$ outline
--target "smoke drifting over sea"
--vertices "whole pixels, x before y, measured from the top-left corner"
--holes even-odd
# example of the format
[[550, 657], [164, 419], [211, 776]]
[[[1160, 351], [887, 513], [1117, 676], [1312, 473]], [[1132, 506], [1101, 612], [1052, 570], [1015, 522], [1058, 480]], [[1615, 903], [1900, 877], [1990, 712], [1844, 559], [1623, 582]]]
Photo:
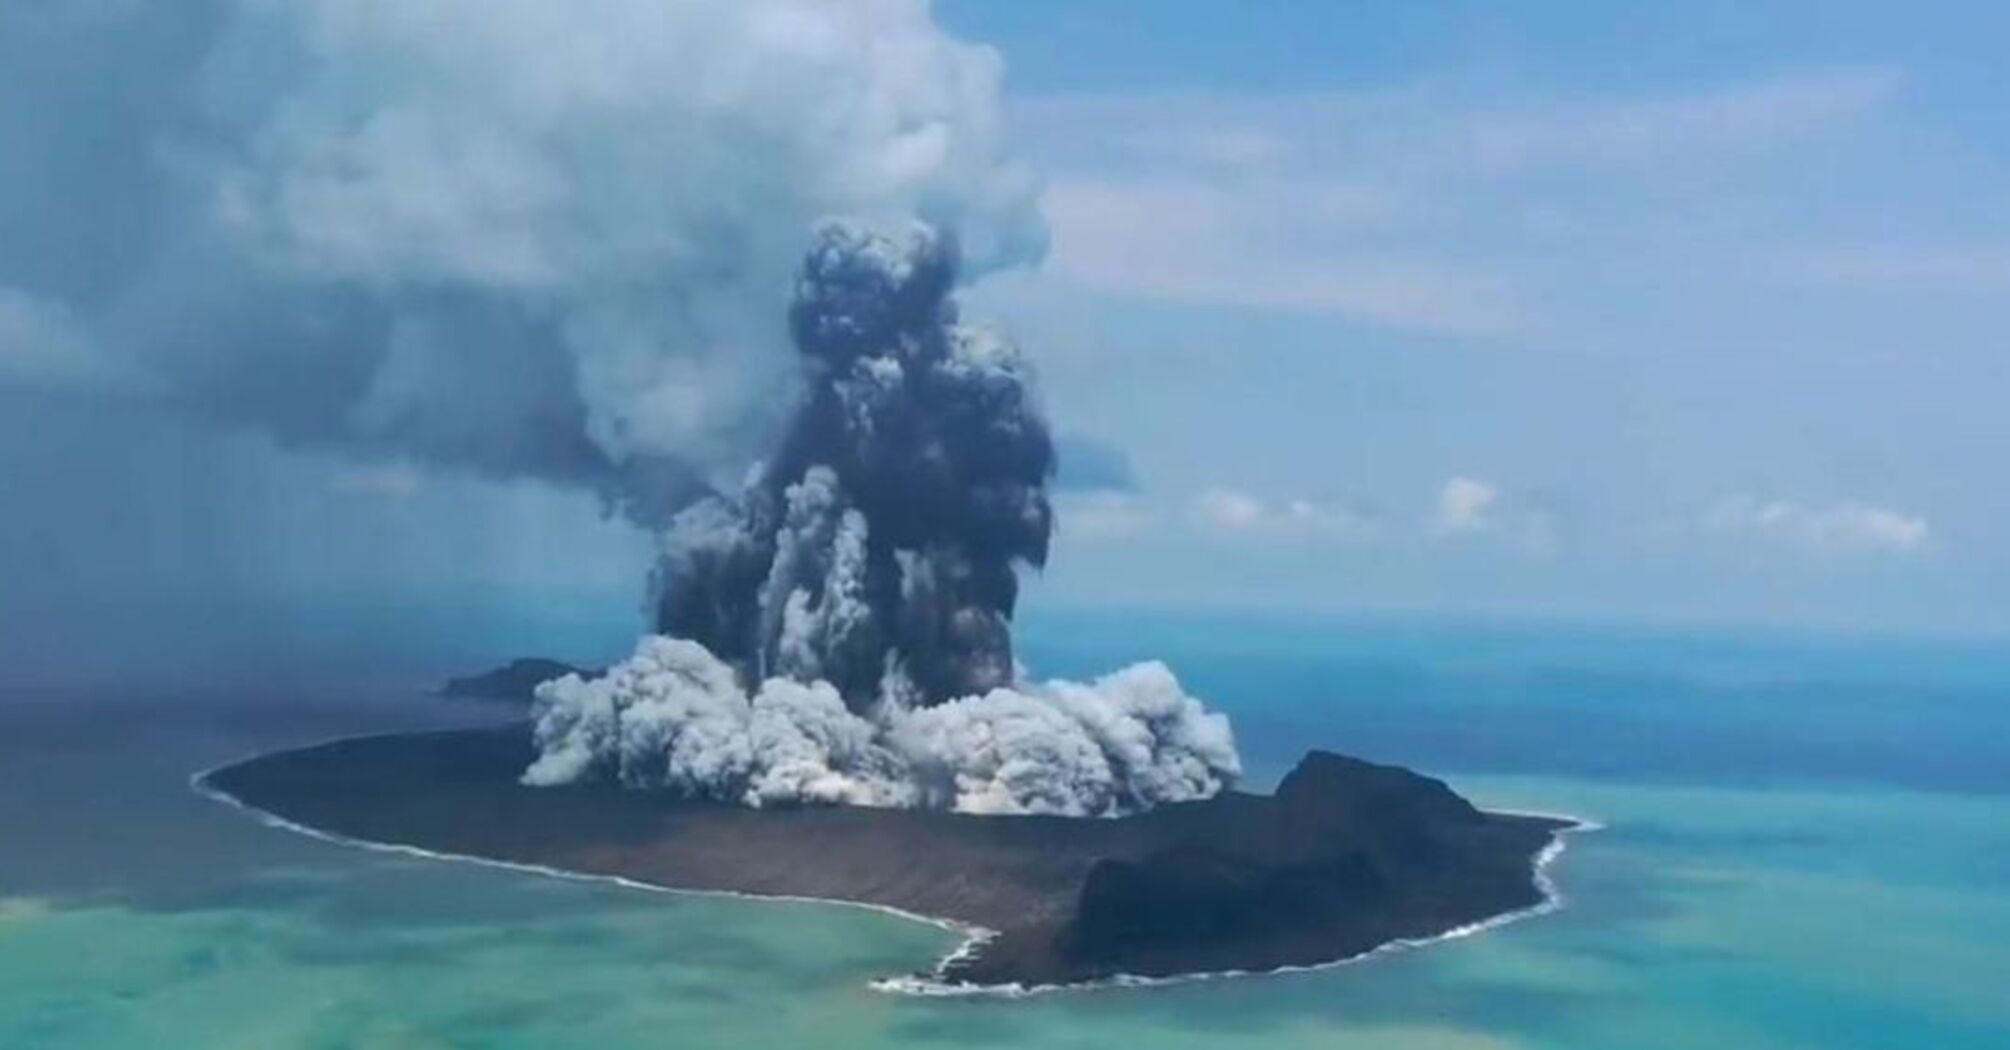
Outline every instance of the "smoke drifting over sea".
[[1228, 721], [1185, 694], [1163, 664], [1140, 664], [1092, 683], [1019, 684], [1010, 642], [1019, 564], [1043, 564], [1054, 520], [1045, 489], [1055, 465], [1054, 446], [1018, 349], [993, 333], [959, 324], [954, 301], [955, 243], [922, 226], [896, 239], [835, 223], [822, 228], [799, 273], [788, 317], [810, 384], [779, 448], [738, 495], [701, 501], [672, 520], [657, 577], [657, 635], [600, 681], [567, 677], [538, 689], [536, 737], [541, 754], [524, 779], [550, 785], [592, 776], [763, 805], [789, 801], [943, 807], [975, 812], [1116, 815], [1216, 793], [1240, 772]]
[[[601, 775], [757, 802], [831, 799], [991, 810], [1114, 813], [1215, 791], [1236, 771], [1229, 731], [1151, 664], [1087, 685], [1024, 683], [1010, 644], [1020, 569], [1046, 560], [1056, 451], [1015, 347], [958, 321], [951, 292], [960, 280], [1039, 260], [1047, 246], [1035, 179], [1004, 150], [998, 55], [945, 34], [923, 0], [187, 0], [180, 3], [0, 3], [0, 312], [0, 388], [100, 397], [108, 419], [130, 400], [388, 469], [542, 481], [597, 494], [609, 510], [666, 539], [641, 649], [606, 681], [551, 685], [540, 708], [538, 782]], [[1121, 456], [1090, 471], [1124, 481]]]
[[203, 418], [367, 460], [586, 488], [634, 521], [657, 528], [693, 499], [739, 479], [782, 422], [773, 395], [792, 375], [787, 324], [772, 304], [800, 259], [806, 231], [829, 214], [892, 225], [916, 217], [957, 230], [977, 271], [1038, 260], [1046, 244], [1032, 177], [1003, 151], [996, 53], [945, 34], [922, 0], [428, 0], [186, 0], [175, 3], [0, 3], [0, 231], [0, 386], [81, 388], [164, 402]]

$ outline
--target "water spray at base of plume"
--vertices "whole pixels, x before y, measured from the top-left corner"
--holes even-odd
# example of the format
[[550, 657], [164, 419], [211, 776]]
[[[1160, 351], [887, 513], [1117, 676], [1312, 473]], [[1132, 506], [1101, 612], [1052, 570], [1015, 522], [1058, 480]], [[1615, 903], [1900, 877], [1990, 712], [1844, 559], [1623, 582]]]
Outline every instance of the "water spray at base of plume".
[[1018, 684], [1010, 637], [1020, 566], [1044, 564], [1054, 521], [1046, 487], [1055, 470], [1055, 446], [1033, 390], [1030, 365], [1007, 339], [960, 323], [952, 296], [958, 259], [955, 241], [919, 225], [897, 240], [845, 223], [822, 227], [798, 274], [788, 320], [809, 384], [781, 444], [740, 493], [700, 501], [672, 519], [653, 583], [657, 634], [603, 681], [559, 680], [540, 688], [536, 732], [540, 754], [525, 782], [552, 785], [594, 776], [759, 805], [793, 801], [949, 808], [976, 812], [1116, 815], [1216, 793], [1240, 772], [1228, 723], [1186, 695], [1163, 665], [1143, 664], [1088, 684]]
[[830, 683], [771, 678], [750, 693], [741, 687], [734, 669], [691, 641], [654, 636], [643, 640], [633, 657], [591, 682], [571, 675], [542, 685], [537, 692], [535, 735], [540, 756], [523, 777], [535, 786], [611, 777], [628, 786], [762, 806], [803, 803], [952, 809], [972, 813], [1114, 816], [1146, 810], [1160, 803], [1210, 797], [1236, 778], [1240, 769], [1228, 721], [1186, 694], [1163, 664], [1139, 664], [1087, 684], [1060, 681], [1000, 689], [931, 706], [909, 708], [890, 701], [869, 714], [853, 713]]

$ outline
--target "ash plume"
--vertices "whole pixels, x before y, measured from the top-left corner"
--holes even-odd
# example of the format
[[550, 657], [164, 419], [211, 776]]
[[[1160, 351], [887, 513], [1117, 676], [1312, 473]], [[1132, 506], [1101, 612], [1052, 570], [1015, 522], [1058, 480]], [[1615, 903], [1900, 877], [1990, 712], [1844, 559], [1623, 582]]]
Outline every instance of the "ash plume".
[[896, 223], [913, 215], [958, 228], [977, 270], [1035, 262], [1045, 248], [1034, 179], [1004, 151], [996, 53], [949, 36], [921, 0], [286, 0], [184, 0], [174, 3], [0, 3], [0, 290], [0, 386], [89, 388], [107, 397], [156, 399], [205, 420], [266, 433], [283, 443], [428, 470], [533, 479], [598, 493], [610, 509], [653, 529], [702, 494], [736, 483], [783, 422], [770, 394], [793, 372], [786, 321], [770, 304], [786, 290], [808, 227], [831, 213]]
[[775, 676], [830, 681], [853, 703], [891, 687], [930, 702], [987, 691], [1012, 680], [1010, 622], [1018, 590], [1014, 563], [1044, 564], [1053, 521], [1044, 486], [1054, 470], [1054, 445], [1033, 397], [1027, 363], [1014, 346], [993, 333], [959, 324], [952, 298], [957, 253], [953, 242], [919, 226], [897, 239], [834, 223], [821, 229], [796, 281], [789, 324], [807, 367], [810, 389], [774, 457], [736, 500], [712, 502], [677, 520], [659, 577], [656, 624], [662, 633], [698, 641], [753, 681]]
[[[654, 632], [628, 667], [602, 682], [551, 685], [540, 710], [538, 781], [601, 775], [755, 801], [851, 797], [888, 803], [1106, 814], [1215, 790], [1235, 772], [1226, 724], [1202, 711], [1163, 670], [1132, 670], [1084, 687], [1021, 682], [1010, 639], [1020, 569], [1046, 560], [1055, 449], [1015, 347], [958, 321], [950, 292], [959, 280], [1040, 259], [1046, 244], [1035, 179], [1005, 150], [997, 53], [946, 34], [924, 0], [186, 0], [176, 3], [0, 3], [0, 292], [0, 387], [152, 402], [278, 442], [411, 469], [547, 482], [598, 494], [609, 509], [666, 538], [650, 613]], [[832, 214], [864, 224], [824, 227], [804, 262], [804, 233]]]
[[822, 226], [799, 271], [788, 316], [808, 386], [780, 445], [736, 496], [705, 499], [672, 519], [655, 579], [656, 635], [601, 681], [568, 676], [539, 688], [535, 735], [541, 754], [524, 779], [544, 785], [597, 776], [755, 804], [819, 802], [1111, 816], [1216, 793], [1240, 772], [1228, 721], [1185, 694], [1163, 664], [1141, 664], [1091, 683], [1020, 683], [1010, 641], [1019, 567], [1044, 565], [1054, 521], [1046, 487], [1055, 470], [1055, 448], [1022, 354], [998, 334], [960, 323], [955, 302], [956, 242], [923, 225], [892, 238], [851, 223]]

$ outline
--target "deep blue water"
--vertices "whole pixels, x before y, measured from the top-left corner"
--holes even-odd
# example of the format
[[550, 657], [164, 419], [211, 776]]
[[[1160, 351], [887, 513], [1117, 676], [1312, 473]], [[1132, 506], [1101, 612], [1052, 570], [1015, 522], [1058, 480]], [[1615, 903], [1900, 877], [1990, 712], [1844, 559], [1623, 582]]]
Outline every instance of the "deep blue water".
[[544, 618], [426, 609], [316, 610], [281, 618], [223, 615], [161, 629], [211, 631], [207, 647], [162, 646], [143, 682], [117, 682], [143, 660], [53, 682], [47, 673], [0, 683], [0, 1047], [1006, 1047], [1761, 1048], [2001, 1050], [2010, 1030], [2010, 656], [1993, 642], [1420, 621], [1030, 614], [1021, 651], [1038, 675], [1093, 676], [1139, 658], [1164, 658], [1193, 690], [1232, 714], [1256, 782], [1273, 777], [1310, 745], [1424, 768], [1489, 804], [1582, 812], [1607, 826], [1575, 841], [1555, 871], [1570, 901], [1564, 911], [1459, 941], [1324, 972], [1156, 989], [1061, 995], [1023, 1002], [909, 1000], [868, 991], [869, 979], [922, 966], [948, 943], [938, 930], [854, 910], [653, 894], [345, 849], [267, 828], [188, 792], [188, 773], [248, 752], [359, 731], [469, 722], [503, 714], [423, 695], [440, 675], [532, 649], [590, 662], [623, 648], [626, 610], [555, 609]]
[[2010, 643], [1982, 640], [1386, 620], [1247, 619], [1073, 614], [1037, 619], [1024, 634], [1023, 652], [1041, 674], [1089, 676], [1108, 668], [1112, 652], [1139, 659], [1164, 654], [1189, 688], [1233, 713], [1247, 749], [1260, 764], [1287, 761], [1300, 741], [1323, 740], [1366, 757], [1447, 770], [1760, 785], [1814, 779], [1961, 791], [2010, 792]]

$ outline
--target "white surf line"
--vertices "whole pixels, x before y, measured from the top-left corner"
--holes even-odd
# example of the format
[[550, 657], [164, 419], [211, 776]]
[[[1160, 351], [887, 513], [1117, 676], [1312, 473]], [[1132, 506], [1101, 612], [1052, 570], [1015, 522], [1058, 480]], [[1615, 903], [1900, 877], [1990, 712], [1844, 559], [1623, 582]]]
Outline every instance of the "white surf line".
[[583, 872], [549, 866], [432, 850], [408, 844], [356, 838], [298, 823], [250, 804], [207, 782], [211, 774], [255, 759], [278, 756], [345, 742], [412, 735], [427, 732], [457, 732], [450, 729], [355, 734], [335, 737], [317, 743], [249, 754], [190, 774], [187, 784], [195, 793], [246, 814], [261, 824], [332, 844], [386, 854], [466, 864], [582, 882], [608, 884], [627, 889], [691, 896], [838, 906], [868, 911], [933, 926], [964, 938], [937, 966], [943, 968], [998, 934], [979, 925], [913, 912], [888, 905], [836, 898], [668, 886], [617, 875]]
[[[872, 983], [872, 987], [883, 992], [930, 997], [986, 997], [1021, 998], [1052, 993], [1117, 988], [1164, 987], [1203, 981], [1313, 972], [1364, 962], [1384, 955], [1468, 937], [1522, 920], [1549, 914], [1564, 906], [1565, 898], [1549, 870], [1567, 847], [1567, 835], [1603, 829], [1603, 823], [1566, 814], [1515, 810], [1487, 810], [1500, 815], [1541, 817], [1569, 822], [1534, 858], [1531, 873], [1544, 898], [1535, 905], [1466, 924], [1430, 937], [1395, 939], [1354, 955], [1320, 963], [1287, 965], [1265, 969], [1238, 969], [1159, 976], [1118, 974], [1088, 982], [1030, 985], [1018, 984], [984, 985], [940, 980], [951, 960], [945, 959], [930, 976], [912, 976], [882, 979]], [[971, 952], [982, 946], [980, 941], [965, 945]]]
[[880, 904], [835, 898], [665, 886], [616, 875], [580, 872], [548, 866], [431, 850], [408, 844], [361, 839], [304, 825], [252, 805], [208, 783], [211, 774], [256, 759], [278, 756], [346, 742], [457, 730], [447, 729], [354, 734], [331, 738], [316, 743], [251, 754], [192, 773], [187, 782], [193, 792], [247, 814], [265, 825], [333, 844], [387, 854], [462, 863], [510, 871], [651, 892], [756, 901], [776, 901], [848, 907], [927, 924], [964, 938], [928, 974], [876, 979], [867, 986], [879, 992], [924, 997], [976, 997], [1021, 998], [1052, 993], [1117, 988], [1163, 987], [1202, 981], [1320, 971], [1365, 961], [1390, 953], [1466, 937], [1525, 919], [1548, 914], [1564, 906], [1564, 896], [1547, 870], [1565, 851], [1567, 835], [1603, 829], [1604, 824], [1569, 814], [1518, 810], [1485, 811], [1505, 815], [1540, 817], [1569, 822], [1535, 857], [1531, 873], [1544, 899], [1531, 907], [1497, 915], [1426, 938], [1397, 939], [1353, 955], [1321, 963], [1157, 976], [1119, 974], [1089, 982], [1031, 985], [1015, 983], [991, 985], [944, 981], [939, 978], [951, 966], [971, 956], [999, 933], [993, 929]]

